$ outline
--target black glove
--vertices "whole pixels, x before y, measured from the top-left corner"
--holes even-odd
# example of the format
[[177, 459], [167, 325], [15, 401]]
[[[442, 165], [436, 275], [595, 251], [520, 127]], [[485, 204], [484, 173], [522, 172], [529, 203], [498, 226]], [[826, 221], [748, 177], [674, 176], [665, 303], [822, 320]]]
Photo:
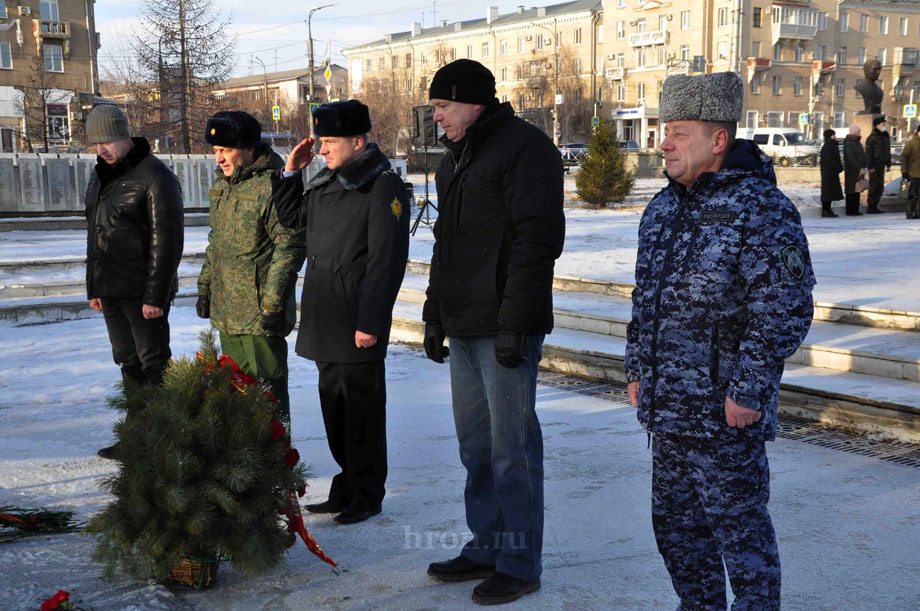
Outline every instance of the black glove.
[[198, 317], [205, 319], [210, 318], [210, 299], [209, 294], [199, 294], [196, 305], [196, 310]]
[[261, 325], [264, 330], [274, 335], [283, 336], [285, 321], [284, 311], [270, 311], [263, 309], [261, 311]]
[[499, 332], [495, 342], [494, 349], [496, 359], [501, 366], [511, 369], [517, 368], [524, 362], [523, 351], [523, 335], [514, 331], [502, 329]]
[[449, 356], [449, 348], [444, 346], [444, 342], [446, 335], [440, 323], [433, 322], [426, 323], [424, 339], [424, 347], [427, 357], [431, 360], [437, 363], [444, 363], [444, 359]]

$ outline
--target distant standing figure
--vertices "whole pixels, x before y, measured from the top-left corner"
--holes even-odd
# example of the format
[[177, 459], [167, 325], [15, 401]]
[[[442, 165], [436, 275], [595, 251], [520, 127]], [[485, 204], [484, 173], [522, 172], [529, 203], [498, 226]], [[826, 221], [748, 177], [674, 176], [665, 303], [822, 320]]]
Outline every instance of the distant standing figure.
[[906, 212], [907, 219], [920, 219], [920, 125], [918, 125], [913, 136], [905, 145], [902, 151], [900, 160], [902, 179], [910, 182]]
[[867, 202], [868, 206], [867, 213], [872, 214], [884, 213], [878, 207], [884, 188], [884, 179], [886, 170], [891, 168], [890, 136], [887, 132], [886, 120], [884, 116], [878, 116], [873, 119], [873, 129], [866, 141], [865, 149], [869, 179], [869, 186]]
[[840, 155], [839, 145], [834, 130], [828, 128], [824, 133], [824, 144], [820, 153], [821, 189], [822, 217], [837, 217], [830, 206], [832, 202], [844, 199], [840, 183], [839, 174], [844, 170]]
[[849, 216], [857, 216], [862, 214], [859, 210], [860, 192], [856, 191], [856, 184], [861, 178], [866, 167], [866, 156], [861, 141], [861, 129], [852, 123], [849, 127], [849, 132], [844, 141], [844, 168], [845, 214]]
[[[88, 231], [86, 284], [90, 307], [103, 313], [115, 361], [121, 368], [123, 379], [139, 385], [161, 384], [164, 370], [170, 357], [168, 313], [178, 287], [177, 269], [182, 255], [184, 234], [181, 191], [177, 178], [165, 164], [153, 155], [146, 138], [132, 138], [126, 116], [114, 105], [100, 105], [93, 110], [86, 122], [86, 138], [97, 149], [97, 163], [87, 188], [86, 211]], [[117, 458], [117, 445], [98, 450], [100, 458]]]

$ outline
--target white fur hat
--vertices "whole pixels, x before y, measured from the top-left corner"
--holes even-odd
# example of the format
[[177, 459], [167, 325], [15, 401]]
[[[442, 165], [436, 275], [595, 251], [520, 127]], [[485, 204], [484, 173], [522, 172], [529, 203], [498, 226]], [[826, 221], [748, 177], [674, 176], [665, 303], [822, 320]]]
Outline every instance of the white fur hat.
[[721, 122], [739, 122], [742, 117], [744, 86], [739, 76], [733, 72], [722, 72], [694, 76], [684, 75], [672, 75], [664, 81], [658, 119], [663, 122], [683, 120]]

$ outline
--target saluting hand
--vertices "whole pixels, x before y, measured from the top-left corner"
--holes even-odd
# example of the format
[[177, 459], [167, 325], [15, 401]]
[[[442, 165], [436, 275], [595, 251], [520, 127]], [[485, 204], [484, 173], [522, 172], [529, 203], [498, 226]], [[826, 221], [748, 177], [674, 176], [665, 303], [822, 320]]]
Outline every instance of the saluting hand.
[[761, 419], [761, 412], [741, 406], [729, 397], [726, 397], [725, 408], [726, 422], [730, 427], [743, 428], [756, 422]]
[[290, 172], [303, 169], [314, 159], [313, 147], [316, 141], [312, 138], [306, 138], [296, 145], [288, 156], [284, 170]]

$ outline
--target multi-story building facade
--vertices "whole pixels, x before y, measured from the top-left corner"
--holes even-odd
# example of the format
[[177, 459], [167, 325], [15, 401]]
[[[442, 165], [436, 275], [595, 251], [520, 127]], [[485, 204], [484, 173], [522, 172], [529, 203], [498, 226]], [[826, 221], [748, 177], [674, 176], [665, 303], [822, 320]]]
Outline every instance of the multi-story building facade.
[[100, 43], [95, 28], [93, 0], [0, 0], [0, 151], [7, 152], [26, 150], [65, 150], [76, 142], [81, 145], [83, 122], [98, 89], [97, 51]]
[[[255, 73], [251, 75], [229, 79], [221, 83], [214, 93], [217, 98], [234, 97], [237, 102], [248, 107], [257, 108], [263, 105], [266, 110], [261, 117], [263, 121], [271, 119], [270, 106], [278, 106], [286, 113], [296, 110], [310, 101], [310, 78], [311, 72], [307, 67], [279, 72]], [[337, 64], [329, 64], [329, 81], [324, 76], [326, 65], [313, 69], [314, 91], [314, 103], [321, 104], [333, 99], [343, 97], [347, 89], [347, 70]]]
[[501, 14], [496, 7], [488, 7], [484, 18], [442, 24], [433, 28], [423, 28], [420, 23], [414, 23], [411, 30], [389, 34], [383, 39], [343, 51], [348, 59], [349, 90], [352, 96], [369, 99], [372, 113], [384, 113], [374, 102], [385, 103], [390, 109], [397, 108], [407, 123], [412, 105], [427, 103], [428, 86], [433, 75], [444, 64], [459, 58], [470, 58], [485, 64], [496, 77], [497, 98], [511, 102], [518, 114], [550, 133], [555, 129], [557, 141], [583, 138], [590, 127], [599, 80], [597, 69], [602, 0], [576, 0], [571, 2]]
[[920, 2], [869, 0], [702, 0], [698, 3], [649, 0], [604, 0], [603, 68], [610, 95], [611, 116], [616, 122], [621, 138], [639, 141], [642, 146], [657, 146], [662, 136], [657, 113], [662, 81], [671, 73], [737, 71], [747, 84], [742, 127], [771, 126], [800, 128], [816, 140], [826, 127], [846, 127], [865, 106], [854, 87], [863, 77], [863, 65], [868, 58], [878, 58], [883, 67], [879, 83], [885, 94], [882, 110], [888, 117], [894, 139], [903, 139], [909, 126], [902, 116], [903, 105], [920, 99]]

